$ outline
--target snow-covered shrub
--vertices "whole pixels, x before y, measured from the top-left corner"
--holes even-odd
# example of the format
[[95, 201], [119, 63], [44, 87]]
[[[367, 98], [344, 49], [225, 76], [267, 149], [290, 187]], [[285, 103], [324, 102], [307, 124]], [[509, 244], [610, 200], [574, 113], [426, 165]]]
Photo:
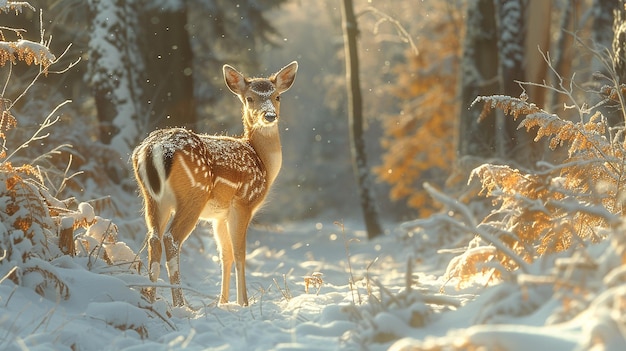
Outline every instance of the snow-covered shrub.
[[[61, 172], [61, 180], [53, 195], [45, 184], [51, 184], [52, 175], [47, 172], [48, 168], [40, 166], [40, 161], [61, 153], [58, 147], [42, 156], [33, 156], [32, 162], [15, 156], [36, 142], [41, 143], [49, 136], [48, 129], [60, 120], [52, 116], [64, 103], [56, 107], [44, 120], [36, 131], [22, 143], [15, 146], [8, 142], [10, 132], [14, 132], [18, 124], [12, 110], [15, 102], [4, 98], [0, 102], [0, 283], [8, 279], [19, 285], [29, 287], [41, 295], [54, 300], [69, 299], [71, 292], [52, 262], [63, 255], [80, 255], [90, 258], [89, 262], [101, 260], [110, 265], [124, 264], [128, 268], [138, 269], [138, 265], [134, 263], [136, 256], [128, 246], [117, 241], [117, 227], [112, 221], [95, 215], [93, 207], [87, 203], [77, 204], [73, 198], [62, 201], [55, 198], [71, 175]], [[22, 38], [19, 30], [2, 27], [4, 31], [15, 31], [20, 40], [7, 41], [3, 34], [0, 39], [0, 68], [20, 62], [39, 65], [39, 72], [23, 91], [2, 92], [7, 95], [16, 94], [18, 100], [24, 96], [42, 74], [47, 74], [49, 67], [57, 61], [42, 38], [38, 44]], [[15, 11], [18, 15], [24, 8], [33, 9], [27, 2], [0, 1], [0, 12]], [[7, 79], [11, 79], [10, 72]]]
[[[59, 297], [66, 298], [70, 295], [63, 281], [58, 278], [50, 261], [64, 254], [85, 256], [103, 260], [110, 265], [124, 264], [137, 270], [138, 266], [135, 262], [136, 254], [125, 244], [117, 241], [117, 233], [115, 224], [94, 214], [93, 208], [88, 203], [80, 203], [75, 210], [69, 209], [73, 201], [61, 201], [51, 196], [41, 182], [41, 174], [32, 166], [13, 167], [10, 163], [2, 162], [0, 166], [0, 246], [2, 250], [0, 264], [0, 276], [9, 278], [17, 284], [29, 286], [42, 295], [47, 296], [48, 286], [54, 286]], [[75, 239], [79, 244], [79, 249], [75, 249]]]
[[53, 237], [55, 227], [41, 192], [42, 188], [29, 176], [37, 171], [29, 165], [14, 169], [10, 164], [4, 163], [0, 165], [0, 230], [0, 246], [3, 252], [0, 264], [0, 276], [7, 277], [16, 283], [31, 287], [43, 296], [49, 286], [54, 286], [62, 298], [67, 298], [69, 293], [65, 285], [54, 273], [54, 269], [49, 265], [48, 261], [60, 255], [60, 250], [49, 242], [49, 238]]
[[[576, 102], [570, 87], [546, 87], [568, 96], [570, 104], [564, 113], [576, 112], [578, 120], [571, 120], [543, 110], [525, 99], [499, 95], [476, 98], [474, 104], [484, 104], [481, 118], [492, 109], [499, 109], [516, 119], [521, 118], [519, 127], [536, 134], [535, 141], [546, 137], [549, 149], [561, 151], [562, 160], [555, 164], [540, 162], [534, 170], [517, 169], [510, 165], [489, 163], [478, 166], [471, 172], [470, 179], [479, 182], [482, 195], [492, 200], [492, 211], [483, 217], [476, 217], [466, 205], [432, 188], [427, 188], [432, 197], [444, 204], [448, 211], [435, 219], [456, 233], [466, 233], [470, 237], [449, 263], [444, 276], [445, 280], [456, 282], [457, 286], [479, 288], [482, 293], [466, 306], [472, 313], [471, 327], [451, 331], [447, 336], [418, 340], [406, 338], [393, 345], [391, 350], [435, 350], [520, 349], [520, 342], [532, 335], [545, 349], [574, 349], [577, 343], [582, 349], [623, 349], [626, 345], [626, 322], [624, 318], [626, 289], [626, 252], [624, 210], [626, 202], [626, 137], [624, 124], [610, 125], [602, 107], [610, 102], [626, 120], [623, 95], [626, 91], [626, 85], [620, 85], [617, 79], [609, 79], [614, 86], [601, 88], [598, 94], [605, 99], [593, 107]], [[564, 334], [546, 332], [536, 327], [521, 327], [515, 324], [523, 318], [538, 318], [553, 330], [561, 330]], [[430, 220], [415, 223], [437, 228]]]
[[[418, 340], [408, 337], [398, 341], [389, 349], [398, 351], [437, 350], [511, 349], [528, 349], [528, 344], [518, 344], [522, 340], [531, 341], [546, 349], [612, 349], [619, 350], [626, 347], [626, 339], [623, 332], [626, 327], [624, 298], [626, 298], [626, 270], [623, 265], [626, 254], [626, 242], [623, 235], [609, 235], [610, 239], [579, 250], [570, 250], [541, 257], [528, 267], [528, 273], [514, 272], [515, 278], [487, 289], [477, 298], [464, 307], [479, 312], [474, 315], [469, 328], [452, 330], [446, 335]], [[515, 321], [527, 316], [534, 319], [541, 318], [544, 325], [539, 327], [518, 325]], [[615, 228], [617, 232], [623, 232], [625, 222]]]
[[[482, 189], [482, 195], [492, 198], [494, 209], [483, 220], [477, 220], [466, 214], [462, 219], [448, 219], [453, 225], [477, 236], [461, 255], [451, 260], [446, 273], [448, 279], [456, 278], [459, 286], [471, 282], [475, 276], [501, 278], [509, 272], [519, 268], [526, 272], [526, 265], [545, 255], [601, 241], [607, 233], [601, 228], [610, 228], [619, 223], [626, 188], [622, 180], [626, 174], [623, 160], [626, 155], [623, 142], [624, 134], [615, 128], [609, 129], [601, 113], [597, 112], [576, 122], [565, 120], [554, 114], [547, 113], [524, 99], [505, 96], [478, 97], [474, 103], [484, 102], [483, 116], [493, 108], [498, 108], [516, 118], [524, 116], [520, 126], [537, 131], [536, 141], [546, 136], [552, 149], [567, 144], [567, 158], [559, 165], [543, 163], [538, 171], [524, 171], [507, 165], [485, 164], [473, 169], [469, 180], [478, 179]], [[435, 192], [433, 188], [429, 192], [438, 200], [456, 206], [455, 210], [465, 214], [471, 212], [462, 204]]]

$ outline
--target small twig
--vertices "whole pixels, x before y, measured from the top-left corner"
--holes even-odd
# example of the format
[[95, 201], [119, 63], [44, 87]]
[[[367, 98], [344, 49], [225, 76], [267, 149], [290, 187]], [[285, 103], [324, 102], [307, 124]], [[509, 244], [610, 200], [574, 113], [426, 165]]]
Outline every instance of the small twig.
[[312, 285], [317, 288], [316, 296], [320, 294], [319, 293], [323, 284], [323, 273], [319, 272], [315, 272], [310, 275], [311, 276], [306, 276], [304, 277], [305, 289], [305, 293], [309, 294], [309, 286]]
[[377, 257], [368, 264], [366, 268], [366, 285], [367, 295], [370, 296], [372, 295], [372, 290], [370, 282], [371, 280], [369, 269], [378, 261], [379, 257], [378, 255]]
[[7, 274], [0, 279], [0, 284], [1, 284], [7, 279], [16, 271], [18, 267], [16, 266], [14, 266]]
[[284, 285], [285, 289], [281, 288], [281, 287], [277, 281], [276, 278], [273, 278], [274, 283], [285, 299], [287, 301], [291, 300], [293, 297], [287, 285], [286, 275], [284, 274], [283, 273]]
[[43, 123], [39, 127], [35, 133], [29, 139], [23, 143], [18, 147], [9, 155], [2, 162], [7, 162], [18, 152], [23, 149], [28, 147], [30, 143], [46, 138], [50, 133], [42, 134], [44, 130], [52, 126], [58, 122], [61, 116], [52, 117], [60, 108], [66, 104], [71, 102], [71, 100], [67, 100], [62, 103], [56, 106], [54, 110], [45, 118]]
[[101, 251], [103, 247], [104, 242], [106, 239], [110, 229], [113, 224], [113, 223], [110, 219], [107, 226], [107, 227], [102, 235], [99, 245], [92, 249], [89, 256], [88, 263], [88, 267], [91, 271], [92, 263], [91, 259], [94, 252], [96, 252], [96, 262], [100, 255]]
[[13, 62], [9, 62], [9, 70], [7, 74], [7, 78], [5, 82], [2, 90], [1, 97], [4, 97], [12, 75], [13, 69]]
[[[353, 303], [356, 303], [354, 295], [354, 291], [356, 288], [351, 263], [351, 258], [350, 254], [349, 245], [350, 240], [347, 239], [345, 231], [345, 227], [343, 221], [335, 221], [334, 224], [340, 227], [344, 241], [344, 245], [346, 254], [349, 273], [350, 278], [349, 281], [349, 285], [352, 295]], [[359, 304], [363, 304], [362, 303], [360, 295], [357, 288], [357, 293]]]
[[393, 17], [372, 6], [368, 6], [362, 13], [371, 13], [379, 17], [379, 20], [375, 23], [374, 28], [374, 34], [378, 34], [378, 29], [381, 23], [386, 21], [392, 24], [396, 30], [399, 38], [403, 41], [409, 44], [410, 48], [416, 56], [419, 55], [419, 51], [416, 45], [411, 36], [401, 23]]
[[175, 325], [167, 318], [165, 316], [161, 315], [161, 313], [155, 309], [153, 307], [150, 303], [145, 305], [138, 304], [139, 309], [140, 308], [145, 309], [153, 313], [163, 321], [174, 331], [178, 330]]

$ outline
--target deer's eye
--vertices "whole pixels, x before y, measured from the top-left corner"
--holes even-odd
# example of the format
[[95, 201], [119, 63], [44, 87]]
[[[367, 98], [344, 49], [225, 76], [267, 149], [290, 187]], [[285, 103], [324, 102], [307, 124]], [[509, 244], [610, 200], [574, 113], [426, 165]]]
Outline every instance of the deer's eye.
[[251, 97], [247, 97], [246, 100], [248, 103], [251, 103], [255, 100]]
[[275, 99], [277, 100], [275, 101], [280, 101], [280, 95], [277, 95]]

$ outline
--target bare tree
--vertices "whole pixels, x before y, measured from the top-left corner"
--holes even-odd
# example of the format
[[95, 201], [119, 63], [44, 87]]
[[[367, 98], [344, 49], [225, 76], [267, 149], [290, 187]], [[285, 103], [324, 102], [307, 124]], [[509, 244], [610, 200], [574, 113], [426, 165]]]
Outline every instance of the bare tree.
[[373, 195], [373, 190], [370, 170], [368, 166], [363, 131], [363, 121], [362, 100], [359, 77], [359, 65], [357, 47], [358, 28], [353, 7], [352, 0], [342, 0], [342, 14], [344, 45], [345, 51], [346, 73], [348, 104], [348, 113], [349, 119], [352, 163], [360, 194], [360, 199], [368, 238], [371, 239], [383, 233]]

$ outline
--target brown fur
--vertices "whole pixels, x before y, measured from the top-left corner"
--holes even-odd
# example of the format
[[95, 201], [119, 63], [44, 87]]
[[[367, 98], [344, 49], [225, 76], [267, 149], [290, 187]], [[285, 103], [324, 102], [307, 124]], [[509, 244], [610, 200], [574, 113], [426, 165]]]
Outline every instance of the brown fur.
[[[146, 222], [148, 229], [148, 258], [150, 279], [156, 282], [159, 276], [163, 243], [166, 256], [166, 265], [172, 289], [173, 304], [179, 306], [185, 304], [180, 284], [180, 252], [182, 245], [200, 219], [212, 221], [222, 267], [222, 283], [220, 303], [228, 302], [231, 269], [234, 263], [236, 275], [237, 301], [240, 305], [248, 305], [245, 277], [246, 233], [250, 220], [263, 202], [281, 167], [282, 159], [278, 125], [279, 115], [279, 95], [290, 88], [294, 81], [298, 63], [292, 62], [270, 78], [246, 78], [228, 65], [224, 65], [224, 75], [227, 86], [243, 103], [244, 136], [240, 138], [197, 134], [181, 128], [166, 129], [153, 132], [133, 151], [132, 160], [135, 173], [144, 201]], [[146, 292], [149, 298], [154, 301], [155, 292], [153, 287]], [[166, 225], [173, 212], [173, 216], [166, 230]]]

